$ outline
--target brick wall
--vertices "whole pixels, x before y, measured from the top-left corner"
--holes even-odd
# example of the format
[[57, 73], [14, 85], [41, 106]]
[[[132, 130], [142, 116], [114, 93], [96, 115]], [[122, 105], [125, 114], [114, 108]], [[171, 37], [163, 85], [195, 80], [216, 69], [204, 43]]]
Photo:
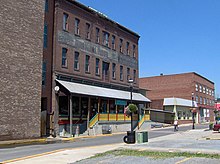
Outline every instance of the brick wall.
[[18, 1], [1, 0], [0, 11], [0, 36], [1, 40], [0, 45], [0, 76], [1, 74], [0, 83], [0, 132], [0, 140], [15, 139], [39, 137], [40, 135], [40, 114], [41, 88], [42, 58], [43, 34], [44, 12], [44, 0], [16, 0]]

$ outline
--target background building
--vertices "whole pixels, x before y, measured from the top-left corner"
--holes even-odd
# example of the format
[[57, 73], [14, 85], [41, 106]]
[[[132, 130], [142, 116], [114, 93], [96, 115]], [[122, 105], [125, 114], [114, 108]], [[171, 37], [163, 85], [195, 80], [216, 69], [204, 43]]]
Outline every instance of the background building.
[[165, 75], [150, 77], [140, 78], [139, 83], [140, 83], [140, 87], [145, 89], [150, 90], [147, 95], [152, 101], [152, 105], [151, 107], [155, 109], [164, 109], [163, 102], [164, 104], [164, 98], [172, 98], [172, 97], [185, 99], [190, 100], [192, 100], [192, 93], [194, 93], [193, 99], [195, 100], [198, 106], [197, 110], [197, 114], [198, 122], [213, 121], [214, 119], [214, 112], [213, 114], [214, 106], [214, 83], [208, 79], [194, 72], [189, 72], [191, 73], [176, 74], [172, 75]]
[[19, 0], [15, 1], [1, 0], [0, 11], [0, 39], [1, 37], [0, 46], [0, 76], [1, 74], [0, 83], [0, 94], [1, 92], [0, 101], [0, 140], [27, 138], [40, 137], [40, 129], [41, 87], [42, 62], [43, 38], [44, 6], [44, 0]]
[[[68, 131], [75, 134], [77, 128], [81, 130], [76, 133], [83, 133], [82, 129], [86, 129], [92, 126], [90, 120], [117, 121], [125, 122], [130, 120], [124, 117], [124, 108], [130, 101], [131, 84], [128, 80], [133, 79], [132, 87], [133, 91], [133, 102], [144, 107], [149, 100], [139, 93], [138, 68], [138, 45], [139, 35], [135, 33], [123, 26], [113, 21], [103, 14], [92, 8], [85, 6], [78, 2], [70, 0], [66, 0], [60, 1], [57, 0], [46, 2], [47, 9], [45, 15], [44, 55], [43, 60], [42, 101], [42, 111], [46, 110], [52, 119], [47, 119], [47, 132], [58, 135], [62, 132]], [[73, 125], [73, 133], [69, 127]], [[54, 89], [56, 86], [57, 92]]]

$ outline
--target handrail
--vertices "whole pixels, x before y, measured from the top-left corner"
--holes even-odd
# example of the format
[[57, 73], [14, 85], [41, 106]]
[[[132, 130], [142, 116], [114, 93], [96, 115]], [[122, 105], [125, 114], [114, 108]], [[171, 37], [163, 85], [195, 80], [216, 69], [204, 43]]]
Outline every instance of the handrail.
[[96, 114], [89, 122], [89, 127], [92, 128], [98, 121], [98, 113], [96, 113]]
[[138, 122], [138, 127], [139, 129], [144, 122], [145, 120], [145, 115], [143, 114], [142, 116], [141, 114], [141, 118]]

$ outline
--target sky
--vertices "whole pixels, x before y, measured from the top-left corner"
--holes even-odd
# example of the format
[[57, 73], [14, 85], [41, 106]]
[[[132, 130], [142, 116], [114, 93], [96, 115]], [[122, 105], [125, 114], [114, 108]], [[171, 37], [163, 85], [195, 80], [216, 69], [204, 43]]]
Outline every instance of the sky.
[[220, 27], [220, 0], [78, 0], [78, 2], [91, 7], [108, 16], [108, 18], [115, 21], [140, 35], [139, 46], [139, 77], [159, 76], [161, 72], [165, 75], [172, 74], [176, 74], [190, 72], [195, 72], [214, 82], [215, 84], [215, 96], [220, 97]]

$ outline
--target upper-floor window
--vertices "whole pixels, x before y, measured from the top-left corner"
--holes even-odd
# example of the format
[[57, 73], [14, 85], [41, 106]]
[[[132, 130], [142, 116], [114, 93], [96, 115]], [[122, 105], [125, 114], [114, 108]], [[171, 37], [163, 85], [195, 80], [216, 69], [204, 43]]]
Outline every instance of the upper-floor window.
[[75, 28], [75, 33], [76, 35], [80, 35], [79, 24], [80, 24], [80, 20], [76, 18], [75, 19], [75, 26], [74, 30]]
[[204, 98], [203, 104], [206, 105], [206, 98], [204, 96], [203, 100]]
[[198, 91], [198, 84], [195, 84], [195, 90]]
[[90, 24], [88, 23], [86, 23], [86, 38], [89, 39], [90, 39]]
[[211, 96], [212, 92], [211, 88], [209, 91], [209, 95]]
[[212, 89], [212, 95], [214, 98], [214, 91]]
[[49, 7], [48, 0], [45, 0], [45, 12], [48, 12], [49, 11]]
[[200, 104], [203, 104], [203, 99], [200, 95]]
[[136, 78], [137, 74], [136, 76], [136, 70], [133, 70], [133, 81], [136, 82]]
[[108, 33], [104, 31], [103, 34], [103, 45], [110, 47], [109, 46], [109, 33]]
[[137, 46], [133, 45], [133, 54], [132, 52], [134, 59], [136, 56], [136, 47]]
[[116, 50], [115, 49], [115, 37], [116, 36], [112, 35], [112, 49]]
[[89, 64], [90, 66], [90, 56], [88, 55], [86, 55], [85, 64], [85, 72], [89, 73], [90, 71]]
[[74, 59], [74, 70], [79, 70], [79, 52], [75, 52]]
[[44, 60], [42, 68], [42, 86], [45, 86], [46, 82], [46, 62]]
[[127, 81], [129, 81], [131, 79], [130, 74], [130, 68], [127, 68]]
[[123, 53], [123, 39], [120, 39], [119, 44], [119, 49], [120, 53]]
[[123, 66], [120, 66], [120, 80], [123, 81]]
[[100, 41], [100, 29], [98, 28], [96, 28], [96, 43], [99, 43]]
[[67, 67], [67, 49], [66, 48], [62, 48], [62, 67]]
[[127, 55], [130, 55], [129, 48], [130, 43], [128, 41], [126, 44], [126, 51]]
[[46, 24], [44, 24], [44, 40], [43, 44], [44, 48], [47, 48], [48, 38], [48, 25]]
[[209, 89], [207, 87], [206, 89], [206, 93], [208, 96], [209, 92]]
[[116, 79], [116, 64], [114, 63], [112, 63], [112, 79]]
[[99, 75], [100, 73], [100, 59], [96, 58], [96, 67], [95, 71], [96, 75]]
[[68, 31], [68, 14], [67, 13], [63, 13], [63, 30]]
[[196, 97], [196, 102], [199, 103], [199, 98], [197, 94]]
[[206, 89], [204, 85], [203, 88], [203, 93], [206, 93]]
[[199, 92], [202, 92], [202, 87], [203, 86], [199, 85]]

